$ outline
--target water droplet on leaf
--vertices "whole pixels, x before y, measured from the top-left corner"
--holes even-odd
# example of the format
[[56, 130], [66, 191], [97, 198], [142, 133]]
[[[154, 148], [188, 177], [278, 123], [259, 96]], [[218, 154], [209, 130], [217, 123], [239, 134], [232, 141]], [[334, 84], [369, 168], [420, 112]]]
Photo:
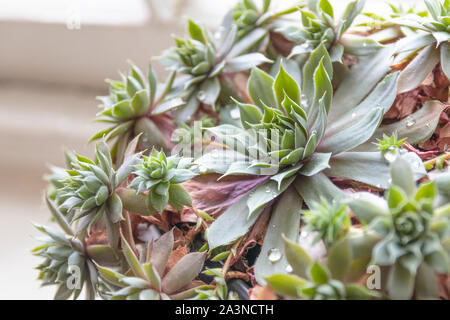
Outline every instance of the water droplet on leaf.
[[206, 93], [202, 90], [200, 90], [197, 95], [198, 100], [200, 100], [201, 102], [205, 102], [204, 101], [206, 98]]
[[273, 263], [277, 262], [281, 259], [282, 255], [282, 254], [280, 250], [276, 248], [273, 248], [268, 251], [268, 259]]
[[230, 115], [232, 119], [239, 119], [240, 115], [240, 112], [238, 108], [234, 108], [236, 109], [232, 109], [230, 112]]
[[416, 122], [414, 119], [409, 119], [411, 120], [407, 120], [406, 124], [406, 128], [407, 126], [408, 128], [413, 126]]

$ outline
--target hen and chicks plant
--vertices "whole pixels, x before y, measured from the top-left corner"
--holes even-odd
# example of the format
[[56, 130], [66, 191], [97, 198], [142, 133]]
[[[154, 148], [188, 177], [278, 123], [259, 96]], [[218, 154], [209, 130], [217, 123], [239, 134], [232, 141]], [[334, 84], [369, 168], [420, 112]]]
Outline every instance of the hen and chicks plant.
[[[449, 43], [448, 17], [449, 1], [425, 0], [428, 13], [393, 6], [390, 17], [366, 14], [373, 21], [353, 27], [353, 21], [363, 16], [364, 0], [350, 1], [341, 18], [335, 18], [333, 5], [327, 0], [301, 2], [296, 6], [276, 11], [271, 1], [241, 0], [232, 8], [215, 34], [199, 23], [188, 20], [186, 39], [175, 37], [175, 45], [157, 59], [171, 71], [164, 84], [160, 84], [151, 66], [146, 76], [131, 62], [129, 74], [121, 74], [121, 81], [108, 80], [111, 92], [104, 97], [95, 121], [109, 125], [90, 139], [97, 142], [94, 159], [66, 151], [66, 168], [52, 167], [45, 200], [60, 231], [36, 225], [48, 237], [32, 252], [45, 260], [37, 267], [44, 285], [57, 285], [56, 299], [77, 298], [84, 287], [88, 298], [123, 299], [248, 299], [246, 289], [264, 287], [279, 299], [374, 299], [449, 298], [438, 294], [449, 272], [450, 227], [448, 153], [422, 152], [420, 143], [437, 137], [436, 129], [445, 119], [448, 93], [433, 101], [429, 96], [417, 98], [406, 118], [386, 119], [386, 112], [402, 103], [404, 95], [412, 95], [430, 74], [443, 74], [438, 85], [448, 89]], [[368, 270], [374, 266], [380, 268], [380, 289], [368, 286]], [[187, 149], [177, 147], [187, 141]]]

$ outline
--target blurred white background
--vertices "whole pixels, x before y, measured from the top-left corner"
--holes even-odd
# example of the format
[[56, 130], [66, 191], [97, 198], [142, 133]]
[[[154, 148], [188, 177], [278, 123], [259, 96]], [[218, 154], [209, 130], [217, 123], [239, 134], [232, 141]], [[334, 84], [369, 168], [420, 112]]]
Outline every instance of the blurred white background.
[[[32, 268], [41, 260], [30, 255], [30, 251], [36, 244], [32, 237], [38, 234], [31, 225], [30, 221], [46, 223], [49, 215], [42, 202], [43, 176], [47, 171], [47, 164], [63, 165], [63, 146], [89, 156], [92, 152], [92, 146], [87, 146], [86, 141], [99, 127], [89, 123], [97, 111], [95, 96], [107, 94], [107, 86], [102, 79], [109, 78], [117, 79], [117, 70], [127, 71], [126, 59], [131, 59], [145, 71], [151, 56], [159, 55], [162, 50], [172, 45], [171, 34], [183, 35], [186, 15], [213, 28], [217, 27], [226, 11], [234, 5], [234, 0], [21, 0], [0, 0], [0, 37], [2, 44], [0, 51], [0, 179], [0, 209], [2, 230], [0, 234], [0, 299], [51, 299], [55, 288], [39, 288], [39, 283], [36, 279], [37, 271]], [[368, 0], [367, 9], [387, 10], [386, 3], [378, 0]], [[296, 2], [291, 0], [274, 0], [277, 6], [284, 7]], [[341, 11], [348, 1], [344, 0], [334, 0], [333, 4]], [[392, 2], [415, 3], [415, 0], [393, 0]], [[155, 62], [156, 70], [163, 71]]]

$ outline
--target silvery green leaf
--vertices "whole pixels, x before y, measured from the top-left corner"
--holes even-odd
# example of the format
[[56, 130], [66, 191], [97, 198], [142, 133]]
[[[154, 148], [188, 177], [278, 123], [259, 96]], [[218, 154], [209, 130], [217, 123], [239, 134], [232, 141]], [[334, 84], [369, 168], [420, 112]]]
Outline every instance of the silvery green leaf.
[[303, 165], [301, 164], [300, 164], [290, 168], [288, 168], [281, 172], [271, 177], [270, 179], [277, 182], [278, 184], [278, 189], [282, 188], [281, 187], [282, 182], [286, 179], [296, 174]]
[[249, 164], [246, 156], [241, 153], [228, 149], [215, 149], [210, 152], [206, 153], [198, 159], [194, 161], [194, 164], [198, 165], [202, 172], [213, 172], [223, 174], [225, 174], [231, 165], [236, 162]]
[[52, 215], [58, 224], [64, 231], [66, 233], [69, 235], [74, 235], [74, 233], [68, 222], [64, 216], [58, 209], [48, 196], [45, 197], [45, 198], [48, 208], [49, 208]]
[[[282, 195], [272, 211], [272, 215], [268, 226], [261, 251], [255, 264], [255, 273], [256, 281], [261, 284], [265, 283], [265, 278], [277, 273], [285, 273], [288, 265], [284, 251], [284, 243], [282, 235], [293, 241], [297, 241], [300, 228], [300, 211], [302, 207], [302, 200], [294, 188], [288, 188]], [[280, 254], [280, 257], [274, 256]]]
[[227, 60], [226, 65], [223, 71], [226, 73], [234, 73], [243, 71], [251, 69], [259, 65], [266, 63], [271, 63], [272, 61], [260, 53], [251, 53], [243, 55]]
[[[331, 103], [333, 92], [333, 90], [331, 82], [331, 78], [327, 72], [325, 68], [325, 64], [331, 63], [328, 55], [327, 54], [320, 60], [319, 64], [314, 73], [314, 98], [312, 108], [317, 108], [318, 104], [320, 107], [320, 101], [322, 98], [325, 108], [326, 112], [328, 114]], [[310, 109], [311, 114], [314, 110]]]
[[186, 255], [178, 261], [176, 265], [165, 275], [162, 281], [162, 286], [164, 293], [171, 294], [176, 292], [190, 283], [201, 271], [206, 257], [206, 253], [194, 252], [196, 253], [190, 253]]
[[358, 192], [354, 198], [349, 198], [348, 205], [355, 214], [360, 221], [368, 225], [373, 220], [378, 217], [384, 217], [388, 218], [390, 214], [389, 209], [385, 201], [381, 198], [371, 193], [365, 192]]
[[447, 78], [450, 79], [450, 47], [449, 43], [443, 43], [441, 46], [440, 52], [441, 56], [440, 58], [441, 64], [442, 69]]
[[427, 255], [425, 258], [426, 263], [438, 273], [441, 274], [448, 274], [450, 270], [450, 260], [448, 254], [442, 247], [437, 250]]
[[226, 171], [221, 178], [225, 177], [229, 175], [260, 175], [261, 173], [261, 169], [257, 166], [252, 166], [252, 162], [246, 161], [237, 161], [231, 163]]
[[330, 277], [328, 271], [317, 262], [314, 262], [309, 270], [309, 276], [312, 281], [317, 284], [325, 284], [329, 281]]
[[180, 98], [175, 98], [170, 100], [169, 100], [162, 103], [156, 106], [156, 108], [152, 110], [152, 115], [158, 115], [162, 114], [179, 107], [184, 105], [186, 103]]
[[334, 44], [330, 50], [330, 58], [331, 62], [337, 62], [342, 63], [342, 59], [344, 52], [344, 46], [341, 44], [336, 44], [335, 46]]
[[217, 77], [210, 79], [204, 81], [200, 87], [198, 93], [198, 95], [204, 95], [204, 98], [200, 99], [199, 99], [202, 103], [214, 106], [218, 97], [220, 93], [221, 87], [219, 79]]
[[179, 108], [175, 111], [175, 117], [178, 124], [181, 124], [186, 122], [190, 120], [197, 110], [200, 104], [200, 102], [197, 98], [197, 91], [194, 91], [190, 96], [187, 101], [187, 102], [183, 107]]
[[267, 34], [267, 30], [266, 30], [262, 28], [257, 28], [248, 34], [234, 45], [230, 51], [227, 56], [227, 60], [241, 55], [244, 54], [251, 48], [260, 42]]
[[356, 17], [363, 9], [365, 4], [365, 0], [352, 0], [347, 6], [340, 20], [340, 22], [337, 28], [337, 33], [336, 38], [339, 39], [342, 35], [351, 25]]
[[312, 263], [312, 260], [309, 255], [305, 252], [303, 248], [295, 242], [283, 237], [284, 243], [284, 251], [288, 262], [292, 268], [293, 272], [298, 276], [303, 278], [307, 278], [307, 273]]
[[[93, 136], [90, 140], [93, 141], [103, 137], [103, 135], [106, 142], [107, 142], [111, 140], [116, 137], [121, 135], [128, 131], [132, 126], [134, 121], [130, 120], [120, 124], [112, 128], [110, 128], [111, 130], [108, 129], [104, 131], [99, 132], [98, 134]], [[106, 133], [107, 131], [107, 135], [103, 134], [104, 133]]]
[[168, 203], [169, 199], [169, 193], [167, 192], [163, 194], [158, 194], [157, 192], [151, 191], [150, 190], [149, 197], [149, 202], [154, 209], [159, 213], [162, 213]]
[[142, 117], [135, 123], [134, 132], [136, 135], [142, 133], [142, 139], [139, 140], [139, 145], [140, 149], [148, 149], [153, 147], [153, 146], [161, 148], [166, 148], [166, 144], [165, 139], [163, 135], [156, 124], [151, 120], [146, 117]]
[[328, 249], [327, 256], [327, 265], [333, 278], [340, 280], [344, 279], [349, 270], [353, 257], [348, 237], [345, 237], [338, 240]]
[[117, 223], [123, 220], [122, 211], [123, 207], [122, 206], [122, 202], [119, 196], [115, 193], [113, 193], [110, 198], [109, 198], [107, 203], [108, 205], [108, 209], [110, 218], [113, 223]]
[[364, 37], [349, 34], [341, 37], [340, 42], [344, 47], [344, 52], [348, 54], [359, 56], [373, 54], [383, 46], [380, 43], [370, 38]]
[[144, 279], [146, 278], [144, 271], [141, 266], [138, 258], [122, 234], [121, 238], [122, 250], [123, 254], [134, 275], [137, 277]]
[[369, 95], [361, 102], [351, 110], [346, 113], [343, 113], [337, 118], [332, 121], [328, 121], [326, 132], [326, 136], [334, 135], [352, 124], [359, 122], [361, 118], [374, 109], [374, 106], [382, 108], [385, 114], [390, 108], [395, 100], [397, 91], [397, 83], [398, 73], [396, 72], [388, 75], [381, 81], [377, 85]]
[[[376, 85], [386, 74], [390, 69], [392, 63], [393, 45], [386, 45], [375, 54], [361, 57], [356, 65], [352, 67], [340, 84], [333, 97], [332, 104], [328, 116], [328, 123], [332, 123], [338, 119], [341, 118], [342, 114], [351, 114], [353, 109], [365, 98]], [[360, 85], [364, 82], [364, 86]]]
[[274, 290], [277, 294], [293, 297], [298, 297], [298, 293], [301, 288], [308, 286], [309, 282], [304, 279], [294, 275], [280, 274], [275, 274], [266, 278], [267, 283], [270, 288]]
[[201, 42], [204, 43], [206, 42], [203, 32], [202, 28], [196, 23], [190, 19], [188, 19], [188, 31], [191, 38], [193, 39]]
[[139, 163], [141, 159], [141, 153], [137, 153], [127, 158], [117, 171], [116, 176], [116, 181], [115, 186], [119, 186], [128, 179], [131, 174], [134, 170], [135, 165]]
[[161, 291], [161, 278], [158, 272], [155, 267], [150, 263], [152, 262], [147, 262], [142, 266], [147, 278], [152, 286], [159, 291]]
[[117, 272], [111, 269], [103, 267], [97, 264], [96, 263], [96, 267], [100, 274], [103, 279], [112, 284], [121, 287], [125, 286], [123, 285], [125, 284], [120, 281], [124, 276]]
[[[329, 79], [333, 79], [333, 68], [331, 62], [329, 58], [328, 52], [323, 44], [321, 44], [312, 52], [304, 67], [303, 74], [304, 79], [314, 79], [314, 76], [319, 65], [322, 62], [325, 71]], [[312, 81], [304, 81], [302, 84], [303, 94], [305, 95], [309, 106], [313, 103], [315, 96], [315, 83]], [[322, 98], [322, 96], [318, 95], [317, 98]]]
[[240, 117], [242, 125], [245, 129], [247, 129], [251, 128], [250, 124], [256, 124], [260, 123], [261, 119], [262, 119], [263, 115], [258, 107], [254, 105], [241, 103], [233, 99], [236, 104], [238, 105], [240, 112]]
[[324, 173], [319, 173], [310, 177], [304, 176], [300, 176], [295, 180], [294, 185], [297, 190], [304, 200], [309, 208], [316, 202], [320, 202], [322, 198], [330, 202], [335, 199], [340, 199], [346, 197], [342, 190], [335, 186]]
[[360, 145], [370, 139], [378, 127], [382, 120], [384, 112], [382, 108], [374, 108], [374, 109], [357, 122], [337, 133], [323, 138], [318, 148], [318, 151], [325, 152], [330, 152], [334, 154], [338, 154], [352, 149]]
[[274, 89], [277, 100], [277, 105], [280, 107], [286, 95], [288, 97], [298, 105], [300, 104], [300, 89], [296, 81], [292, 77], [289, 73], [288, 74], [281, 63], [280, 65], [280, 69], [275, 79], [274, 84]]
[[139, 294], [139, 300], [159, 300], [160, 297], [158, 292], [155, 292], [157, 291], [150, 289], [146, 289], [148, 290], [142, 290]]
[[277, 103], [276, 97], [274, 93], [273, 88], [274, 79], [268, 74], [262, 70], [258, 68], [253, 68], [250, 75], [248, 82], [248, 91], [251, 98], [253, 102], [263, 110], [265, 105], [270, 106], [275, 106]]
[[144, 115], [146, 113], [150, 106], [150, 102], [148, 94], [148, 91], [144, 89], [145, 90], [141, 90], [136, 93], [131, 101], [131, 106], [133, 109], [136, 117]]
[[331, 155], [331, 153], [323, 153], [315, 152], [308, 158], [306, 163], [300, 168], [299, 173], [300, 174], [306, 176], [312, 176], [318, 173], [327, 168], [329, 168], [329, 162]]
[[[389, 186], [388, 182], [390, 178], [389, 164], [380, 152], [346, 152], [341, 154], [331, 157], [330, 162], [330, 168], [325, 170], [325, 174], [332, 177], [336, 177], [352, 179], [358, 181], [380, 188], [386, 188]], [[414, 171], [414, 176], [416, 180], [421, 178], [427, 174], [420, 158], [415, 153], [408, 153], [401, 156], [411, 163]]]
[[264, 182], [251, 191], [248, 199], [247, 204], [249, 211], [248, 217], [250, 218], [256, 211], [264, 207], [269, 202], [277, 197], [285, 191], [294, 180], [296, 176], [292, 176], [283, 181], [278, 189], [278, 182], [270, 180]]
[[157, 78], [157, 77], [151, 65], [149, 65], [148, 74], [148, 78], [150, 97], [150, 104], [153, 104], [155, 97], [157, 89], [157, 83], [158, 85]]
[[131, 106], [130, 101], [126, 100], [124, 100], [119, 102], [112, 107], [112, 115], [117, 118], [122, 119], [129, 119], [133, 117], [134, 115], [134, 111]]
[[399, 76], [398, 83], [398, 92], [403, 93], [412, 90], [416, 88], [420, 85], [439, 62], [439, 52], [432, 44], [420, 51], [418, 55], [403, 69]]
[[427, 101], [420, 109], [409, 116], [392, 124], [382, 125], [377, 129], [372, 137], [372, 139], [352, 150], [353, 151], [374, 151], [378, 149], [373, 143], [378, 139], [382, 139], [384, 133], [389, 136], [397, 132], [399, 139], [407, 138], [407, 141], [411, 144], [416, 144], [429, 138], [434, 132], [439, 121], [444, 105], [440, 102], [435, 100], [433, 101]]
[[439, 289], [436, 281], [431, 280], [435, 277], [435, 271], [431, 268], [426, 263], [422, 263], [417, 273], [415, 286], [416, 285], [415, 291], [417, 298], [422, 300], [429, 299], [439, 299]]
[[150, 209], [147, 203], [147, 195], [141, 193], [137, 193], [136, 190], [125, 188], [119, 188], [116, 192], [121, 199], [124, 209], [135, 214], [147, 216], [154, 214], [154, 210], [150, 210]]
[[98, 244], [94, 245], [90, 245], [86, 247], [86, 250], [89, 257], [90, 258], [97, 263], [103, 265], [114, 265], [118, 263], [117, 257], [115, 256], [114, 252], [110, 246], [106, 245], [103, 245]]
[[149, 284], [148, 283], [146, 280], [140, 278], [134, 277], [124, 277], [119, 280], [129, 286], [133, 286], [131, 287], [136, 288], [142, 289], [147, 288]]
[[64, 282], [59, 285], [54, 297], [54, 300], [67, 300], [72, 295], [73, 291], [68, 288]]
[[436, 42], [436, 47], [442, 44], [443, 43], [448, 43], [449, 40], [450, 42], [450, 33], [445, 31], [440, 31], [442, 32], [433, 32], [432, 34], [434, 38], [435, 38], [437, 43]]
[[391, 267], [388, 275], [388, 279], [387, 288], [390, 298], [394, 300], [406, 300], [411, 299], [412, 295], [413, 295], [415, 278], [407, 269], [403, 267], [398, 263], [397, 263]]
[[222, 213], [210, 226], [207, 231], [207, 238], [210, 250], [211, 250], [217, 247], [231, 243], [240, 237], [246, 234], [256, 221], [263, 209], [260, 209], [255, 212], [248, 218], [250, 213], [247, 204], [249, 197], [249, 193], [241, 198]]
[[416, 186], [413, 171], [410, 165], [406, 160], [401, 157], [397, 156], [397, 157], [391, 164], [390, 171], [392, 179], [392, 184], [397, 186], [404, 190], [409, 197], [413, 196], [416, 190]]
[[169, 203], [177, 209], [181, 211], [183, 208], [183, 206], [187, 206], [191, 207], [192, 205], [192, 200], [188, 192], [180, 185], [176, 184], [171, 184], [169, 190]]
[[429, 33], [424, 33], [420, 34], [417, 34], [413, 36], [409, 36], [401, 39], [396, 42], [396, 51], [397, 53], [408, 52], [412, 52], [430, 45], [436, 42], [435, 38]]

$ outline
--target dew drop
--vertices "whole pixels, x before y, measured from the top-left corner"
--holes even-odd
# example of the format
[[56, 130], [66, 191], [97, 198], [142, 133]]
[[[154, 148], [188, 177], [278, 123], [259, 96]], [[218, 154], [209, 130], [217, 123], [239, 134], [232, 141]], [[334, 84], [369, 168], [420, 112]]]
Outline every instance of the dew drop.
[[392, 146], [387, 149], [387, 150], [383, 155], [386, 161], [391, 162], [395, 160], [398, 154], [397, 149], [396, 147]]
[[206, 93], [202, 90], [200, 90], [197, 95], [198, 100], [200, 100], [201, 102], [205, 102], [204, 101], [206, 98]]
[[406, 124], [406, 128], [407, 126], [408, 128], [413, 126], [416, 122], [414, 119], [409, 119], [411, 120], [407, 120]]
[[356, 117], [356, 113], [354, 111], [351, 116], [352, 118], [352, 119]]
[[266, 194], [267, 193], [270, 193], [271, 191], [271, 189], [268, 185], [265, 189]]
[[292, 273], [293, 269], [291, 265], [287, 265], [285, 269], [286, 272], [288, 273]]
[[240, 115], [240, 112], [238, 108], [236, 108], [230, 111], [230, 115], [232, 119], [239, 119]]
[[268, 251], [268, 259], [273, 263], [277, 262], [281, 259], [282, 255], [282, 254], [280, 250], [276, 248], [273, 248]]

